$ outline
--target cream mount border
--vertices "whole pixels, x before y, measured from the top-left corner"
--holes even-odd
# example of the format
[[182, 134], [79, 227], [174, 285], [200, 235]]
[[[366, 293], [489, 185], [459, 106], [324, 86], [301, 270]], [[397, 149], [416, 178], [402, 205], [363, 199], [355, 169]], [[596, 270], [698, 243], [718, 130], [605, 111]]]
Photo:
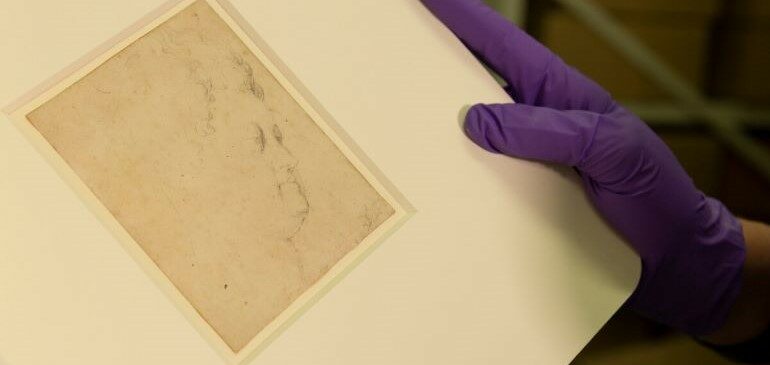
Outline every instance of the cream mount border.
[[[234, 6], [225, 0], [170, 0], [135, 23], [3, 109], [13, 123], [119, 242], [125, 250], [184, 315], [206, 341], [230, 364], [242, 364], [251, 360], [283, 331], [335, 285], [391, 234], [409, 219], [417, 211], [363, 152], [334, 119], [240, 14], [236, 10]], [[184, 297], [94, 194], [27, 119], [28, 114], [51, 99], [101, 65], [123, 49], [196, 1], [205, 1], [225, 22], [333, 142], [353, 165], [387, 202], [394, 208], [395, 213], [338, 262], [317, 282], [306, 291], [256, 336], [240, 351], [234, 352]]]

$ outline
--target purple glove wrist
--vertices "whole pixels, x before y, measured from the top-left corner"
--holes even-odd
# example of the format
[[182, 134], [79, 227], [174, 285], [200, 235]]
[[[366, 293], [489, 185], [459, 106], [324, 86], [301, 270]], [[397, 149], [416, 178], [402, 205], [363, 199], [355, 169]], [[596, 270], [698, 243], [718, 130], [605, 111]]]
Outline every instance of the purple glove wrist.
[[561, 61], [558, 57], [478, 0], [423, 0], [424, 4], [458, 36], [478, 57], [501, 75], [508, 83], [506, 90], [519, 104], [474, 105], [468, 113], [465, 126], [467, 134], [476, 144], [489, 151], [517, 157], [570, 165], [580, 173], [587, 193], [599, 212], [628, 242], [642, 258], [642, 277], [627, 305], [641, 314], [694, 335], [706, 334], [720, 328], [739, 292], [745, 253], [744, 239], [739, 222], [720, 202], [701, 193], [666, 146], [645, 123], [613, 101], [610, 95], [599, 86]]

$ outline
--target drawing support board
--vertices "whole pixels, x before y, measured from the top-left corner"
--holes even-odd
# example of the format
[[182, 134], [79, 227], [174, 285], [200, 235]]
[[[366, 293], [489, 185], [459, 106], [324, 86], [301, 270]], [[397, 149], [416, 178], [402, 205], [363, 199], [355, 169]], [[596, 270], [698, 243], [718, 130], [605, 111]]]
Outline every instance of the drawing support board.
[[11, 112], [11, 118], [86, 203], [160, 285], [174, 287], [168, 293], [206, 338], [231, 362], [240, 363], [264, 345], [322, 291], [407, 218], [407, 212], [344, 143], [320, 114], [307, 102], [217, 2], [202, 0], [182, 1], [121, 42]]
[[[486, 154], [464, 138], [457, 122], [460, 107], [478, 101], [507, 101], [505, 94], [452, 36], [415, 1], [359, 2], [339, 0], [333, 3], [237, 2], [233, 4], [318, 104], [322, 105], [383, 176], [412, 204], [416, 213], [366, 261], [263, 352], [254, 363], [434, 363], [500, 362], [567, 363], [629, 294], [638, 276], [638, 263], [631, 252], [593, 214], [576, 183], [562, 170]], [[82, 363], [107, 357], [118, 362], [162, 363], [171, 359], [193, 364], [217, 361], [208, 345], [178, 312], [179, 303], [165, 300], [98, 222], [18, 133], [2, 122], [3, 171], [9, 171], [0, 191], [2, 195], [0, 242], [4, 260], [0, 290], [11, 294], [0, 299], [2, 322], [9, 325], [0, 330], [0, 351], [9, 363], [43, 363], [54, 359]], [[1, 93], [5, 104], [159, 5], [151, 1], [122, 4], [83, 3], [87, 10], [71, 10], [89, 26], [88, 31], [36, 33], [36, 20], [55, 26], [63, 11], [55, 2], [29, 2], [9, 10], [3, 42], [13, 47], [15, 58], [2, 60], [4, 80], [11, 80]], [[43, 59], [45, 64], [34, 67], [22, 60]], [[79, 329], [70, 334], [65, 323]]]

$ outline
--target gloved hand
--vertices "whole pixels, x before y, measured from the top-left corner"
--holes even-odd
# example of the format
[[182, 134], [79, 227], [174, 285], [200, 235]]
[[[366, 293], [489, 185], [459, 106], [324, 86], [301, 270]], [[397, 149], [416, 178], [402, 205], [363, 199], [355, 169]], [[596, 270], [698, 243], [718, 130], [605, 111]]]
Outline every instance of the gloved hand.
[[569, 66], [543, 46], [478, 0], [423, 0], [424, 4], [463, 41], [472, 52], [507, 81], [506, 90], [518, 104], [474, 105], [467, 114], [464, 128], [470, 139], [486, 150], [515, 157], [558, 163], [574, 167], [580, 175], [588, 195], [600, 213], [627, 241], [642, 258], [642, 275], [636, 290], [626, 304], [638, 313], [694, 335], [706, 334], [721, 328], [738, 293], [745, 256], [745, 243], [739, 222], [720, 202], [700, 192], [669, 149], [644, 122], [615, 102], [605, 90]]

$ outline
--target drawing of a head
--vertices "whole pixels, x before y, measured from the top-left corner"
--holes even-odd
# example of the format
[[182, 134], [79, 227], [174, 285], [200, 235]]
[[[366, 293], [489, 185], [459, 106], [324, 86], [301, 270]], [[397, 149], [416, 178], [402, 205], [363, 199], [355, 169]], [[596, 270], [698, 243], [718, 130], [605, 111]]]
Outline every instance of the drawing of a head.
[[254, 203], [263, 209], [267, 217], [266, 221], [256, 223], [274, 239], [291, 240], [299, 232], [309, 213], [309, 203], [301, 175], [297, 169], [298, 161], [286, 145], [284, 130], [288, 121], [277, 112], [265, 110], [258, 105], [252, 105], [253, 113], [245, 113], [243, 108], [239, 114], [245, 119], [236, 124], [245, 123], [248, 129], [243, 131], [245, 148], [249, 160], [244, 162], [253, 173], [254, 190], [261, 196], [254, 196]]
[[[303, 183], [297, 170], [298, 161], [287, 148], [284, 144], [284, 135], [281, 127], [281, 123], [288, 123], [288, 121], [275, 111], [270, 111], [270, 118], [254, 121], [255, 136], [254, 140], [259, 152], [267, 163], [274, 176], [276, 190], [283, 213], [286, 217], [288, 223], [285, 231], [292, 237], [301, 227], [309, 212], [309, 204]], [[295, 223], [296, 228], [291, 225]]]
[[290, 103], [280, 98], [291, 97], [287, 95], [280, 96], [270, 92], [280, 86], [255, 56], [246, 50], [216, 48], [217, 53], [211, 53], [211, 47], [192, 48], [200, 38], [196, 32], [162, 32], [156, 41], [158, 54], [169, 63], [167, 68], [159, 67], [168, 79], [172, 73], [185, 89], [196, 90], [197, 95], [189, 105], [179, 105], [180, 110], [188, 109], [193, 120], [195, 133], [205, 138], [200, 150], [210, 159], [223, 158], [221, 163], [226, 164], [228, 169], [235, 171], [244, 171], [252, 174], [251, 185], [247, 190], [252, 193], [243, 201], [232, 203], [262, 208], [261, 219], [250, 227], [241, 229], [253, 229], [255, 234], [275, 240], [291, 240], [301, 229], [310, 211], [305, 185], [298, 170], [299, 163], [288, 144], [291, 119], [284, 107]]
[[244, 72], [241, 66], [234, 68], [232, 74], [227, 74], [224, 82], [213, 82], [206, 80], [196, 82], [205, 103], [194, 105], [197, 122], [195, 128], [196, 132], [212, 145], [202, 149], [222, 157], [230, 170], [241, 171], [251, 174], [248, 199], [238, 204], [248, 204], [250, 208], [259, 207], [262, 218], [247, 229], [254, 229], [255, 233], [272, 241], [291, 240], [301, 229], [310, 211], [305, 185], [298, 170], [299, 162], [287, 145], [287, 140], [290, 120], [280, 112], [274, 110], [266, 105], [264, 92], [251, 71]]

